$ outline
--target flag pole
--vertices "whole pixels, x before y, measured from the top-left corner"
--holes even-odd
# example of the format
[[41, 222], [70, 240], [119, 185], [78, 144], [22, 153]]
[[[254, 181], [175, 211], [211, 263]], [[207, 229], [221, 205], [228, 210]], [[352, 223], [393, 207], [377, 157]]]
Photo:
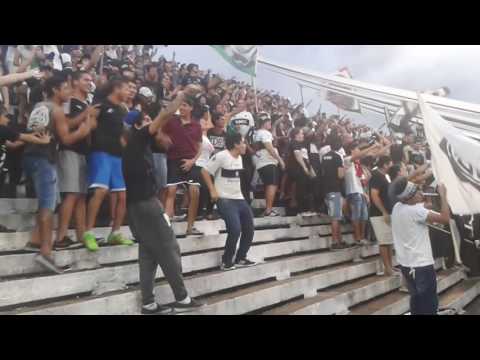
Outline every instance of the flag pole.
[[301, 99], [302, 105], [304, 105], [304, 99], [303, 92], [303, 88], [302, 84], [299, 83], [298, 85], [299, 87]]
[[256, 79], [257, 69], [259, 53], [258, 46], [257, 48], [257, 55], [255, 59], [255, 71], [253, 76], [252, 77], [251, 76], [253, 85], [254, 93], [255, 105], [256, 113], [258, 113], [258, 103], [257, 96]]
[[256, 82], [255, 77], [251, 76], [253, 77], [251, 77], [253, 86], [254, 92], [255, 105], [256, 113], [258, 113], [258, 106], [257, 95]]

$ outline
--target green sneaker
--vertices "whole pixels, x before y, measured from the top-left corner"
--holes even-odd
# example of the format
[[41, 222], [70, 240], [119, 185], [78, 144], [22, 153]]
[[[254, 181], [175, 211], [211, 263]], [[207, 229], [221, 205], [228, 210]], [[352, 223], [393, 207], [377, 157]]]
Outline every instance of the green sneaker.
[[99, 247], [96, 241], [95, 235], [93, 233], [89, 232], [85, 232], [83, 236], [83, 241], [87, 249], [92, 252], [98, 251]]
[[126, 245], [130, 246], [134, 244], [135, 243], [131, 240], [125, 237], [120, 233], [115, 233], [117, 234], [111, 233], [109, 237], [108, 238], [108, 243], [111, 245]]

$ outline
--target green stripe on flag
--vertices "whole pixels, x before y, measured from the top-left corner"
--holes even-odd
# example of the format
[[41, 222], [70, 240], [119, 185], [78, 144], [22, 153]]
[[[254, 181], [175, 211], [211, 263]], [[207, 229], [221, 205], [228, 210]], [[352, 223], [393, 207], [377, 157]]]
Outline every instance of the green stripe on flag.
[[256, 77], [256, 72], [257, 48], [253, 45], [211, 45], [223, 58], [233, 66], [239, 70], [251, 76]]

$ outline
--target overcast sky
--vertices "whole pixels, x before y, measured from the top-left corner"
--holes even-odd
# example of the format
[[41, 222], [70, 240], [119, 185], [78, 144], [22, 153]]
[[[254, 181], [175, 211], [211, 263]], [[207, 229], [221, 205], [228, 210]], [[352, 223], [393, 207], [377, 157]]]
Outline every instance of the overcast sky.
[[[413, 91], [431, 89], [447, 86], [451, 89], [450, 98], [476, 103], [480, 89], [480, 46], [472, 45], [275, 45], [265, 45], [258, 48], [262, 57], [288, 65], [293, 65], [327, 74], [333, 73], [343, 66], [348, 66], [354, 79]], [[206, 45], [170, 45], [160, 50], [168, 57], [175, 51], [177, 61], [198, 63], [202, 69], [210, 69], [214, 72], [246, 81], [250, 81], [248, 77], [234, 68], [222, 59], [213, 49]], [[299, 88], [295, 81], [269, 71], [265, 66], [259, 65], [257, 71], [257, 86], [261, 88], [277, 90], [283, 95], [291, 98], [293, 102], [300, 102]], [[323, 110], [334, 113], [336, 108], [320, 99], [314, 90], [304, 89], [305, 102], [314, 99], [308, 110], [314, 114], [322, 103]], [[364, 117], [353, 116], [356, 120], [374, 125], [381, 124], [384, 118], [366, 111]]]

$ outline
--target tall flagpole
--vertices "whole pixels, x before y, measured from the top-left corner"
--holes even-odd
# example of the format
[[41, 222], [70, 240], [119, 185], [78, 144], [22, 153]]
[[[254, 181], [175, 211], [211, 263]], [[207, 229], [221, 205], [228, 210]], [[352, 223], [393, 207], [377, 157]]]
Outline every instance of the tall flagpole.
[[258, 115], [258, 105], [257, 96], [256, 79], [257, 69], [259, 53], [258, 46], [257, 49], [257, 55], [255, 59], [255, 70], [254, 74], [256, 74], [250, 78], [252, 78], [252, 80], [254, 92], [255, 106], [256, 112]]

